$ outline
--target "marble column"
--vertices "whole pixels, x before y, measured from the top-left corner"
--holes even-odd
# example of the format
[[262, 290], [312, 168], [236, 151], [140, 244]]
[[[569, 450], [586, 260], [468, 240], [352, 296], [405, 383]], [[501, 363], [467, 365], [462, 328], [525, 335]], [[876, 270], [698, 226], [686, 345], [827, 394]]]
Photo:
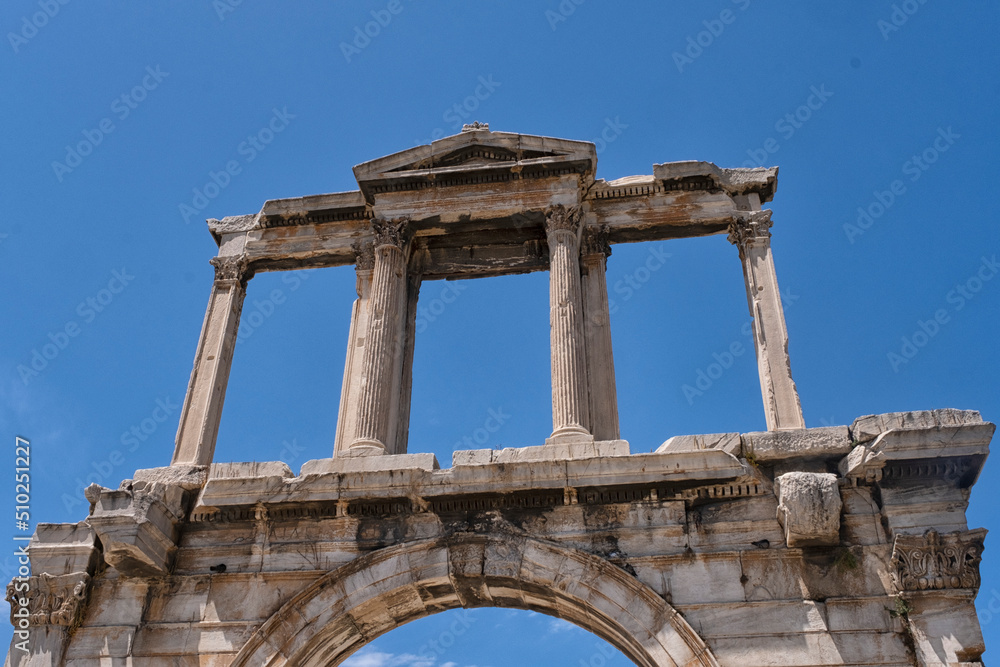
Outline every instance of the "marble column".
[[334, 457], [339, 454], [353, 443], [356, 432], [356, 420], [358, 409], [359, 391], [367, 329], [368, 314], [374, 263], [374, 248], [371, 242], [355, 244], [354, 249], [356, 257], [356, 289], [358, 297], [353, 304], [348, 341], [334, 449]]
[[611, 250], [606, 229], [584, 232], [581, 254], [582, 301], [583, 305], [591, 431], [595, 439], [599, 441], [619, 439], [619, 419], [611, 335], [609, 305], [606, 277], [606, 262]]
[[247, 281], [254, 275], [245, 256], [214, 257], [211, 261], [215, 268], [215, 278], [200, 336], [193, 369], [181, 413], [172, 465], [207, 465], [212, 462], [236, 341], [241, 311], [246, 293]]
[[393, 443], [396, 433], [393, 417], [398, 400], [400, 388], [402, 317], [402, 305], [407, 292], [406, 221], [373, 220], [374, 248], [373, 271], [357, 410], [355, 438], [351, 442], [349, 456], [385, 454]]
[[738, 211], [730, 226], [728, 240], [738, 247], [742, 262], [758, 365], [758, 369], [768, 430], [789, 430], [805, 428], [799, 397], [791, 374], [788, 350], [788, 336], [770, 243], [771, 210]]
[[405, 299], [401, 306], [402, 329], [400, 347], [401, 366], [399, 372], [399, 392], [393, 420], [396, 425], [396, 432], [393, 445], [388, 452], [394, 454], [404, 454], [407, 450], [412, 387], [412, 372], [416, 333], [416, 318], [419, 293], [423, 276], [411, 268], [408, 272]]
[[589, 426], [590, 407], [587, 389], [587, 372], [581, 280], [580, 251], [581, 211], [577, 208], [569, 209], [561, 205], [547, 209], [545, 226], [550, 256], [550, 309], [553, 416], [553, 431], [546, 444], [593, 441]]

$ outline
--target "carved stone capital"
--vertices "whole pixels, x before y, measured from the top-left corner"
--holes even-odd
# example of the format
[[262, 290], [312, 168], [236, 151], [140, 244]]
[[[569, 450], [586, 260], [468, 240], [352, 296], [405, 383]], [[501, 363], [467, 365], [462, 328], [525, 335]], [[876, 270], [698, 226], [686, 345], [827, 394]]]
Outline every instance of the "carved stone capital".
[[567, 207], [563, 205], [557, 205], [546, 209], [545, 213], [546, 219], [545, 225], [547, 234], [551, 234], [559, 231], [568, 231], [575, 234], [579, 232], [582, 215], [580, 207]]
[[244, 286], [253, 275], [253, 271], [249, 269], [249, 258], [245, 255], [237, 255], [233, 256], [218, 256], [211, 259], [210, 262], [215, 268], [215, 279], [217, 282], [238, 281]]
[[409, 229], [408, 220], [400, 218], [387, 220], [379, 219], [371, 219], [371, 226], [374, 237], [373, 249], [386, 246], [393, 246], [402, 249], [408, 240], [408, 235]]
[[370, 241], [358, 241], [352, 244], [352, 250], [354, 251], [356, 259], [356, 271], [371, 271], [374, 267], [374, 243]]
[[11, 605], [10, 621], [15, 628], [20, 627], [21, 620], [27, 618], [28, 626], [40, 626], [49, 625], [69, 627], [76, 627], [82, 619], [90, 589], [91, 577], [87, 572], [78, 572], [70, 574], [54, 576], [43, 573], [29, 578], [16, 578], [7, 585], [6, 599]]
[[983, 553], [986, 530], [982, 529], [941, 534], [932, 529], [921, 535], [896, 535], [891, 561], [893, 568], [892, 574], [895, 585], [899, 592], [941, 589], [978, 589], [980, 585], [979, 564]]
[[588, 228], [583, 235], [581, 250], [581, 255], [585, 256], [592, 255], [599, 255], [606, 258], [612, 254], [607, 226], [602, 226], [596, 229]]
[[772, 210], [762, 210], [760, 211], [739, 211], [734, 214], [729, 227], [728, 240], [739, 247], [741, 251], [751, 242], [770, 239], [770, 229], [773, 224], [771, 218]]

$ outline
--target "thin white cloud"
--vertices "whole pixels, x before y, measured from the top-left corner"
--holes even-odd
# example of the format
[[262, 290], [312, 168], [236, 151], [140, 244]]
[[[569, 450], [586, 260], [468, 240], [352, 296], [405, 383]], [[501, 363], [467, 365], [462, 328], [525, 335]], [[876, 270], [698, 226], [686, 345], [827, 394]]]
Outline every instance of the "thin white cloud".
[[[459, 663], [451, 661], [443, 663], [438, 663], [436, 658], [425, 656], [419, 656], [411, 654], [392, 654], [371, 649], [360, 652], [350, 657], [343, 663], [343, 667], [459, 667]], [[466, 667], [475, 667], [473, 664]]]

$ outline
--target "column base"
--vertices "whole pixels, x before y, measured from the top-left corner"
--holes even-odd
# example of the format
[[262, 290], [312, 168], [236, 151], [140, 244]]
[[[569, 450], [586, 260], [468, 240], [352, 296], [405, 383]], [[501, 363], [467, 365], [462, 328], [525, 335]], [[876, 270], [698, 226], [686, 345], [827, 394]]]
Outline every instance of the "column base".
[[582, 427], [574, 425], [555, 430], [545, 441], [545, 445], [564, 445], [593, 443], [596, 440], [592, 434]]
[[376, 440], [356, 440], [351, 446], [340, 453], [340, 457], [351, 458], [356, 457], [379, 456], [386, 454], [386, 448], [382, 443]]

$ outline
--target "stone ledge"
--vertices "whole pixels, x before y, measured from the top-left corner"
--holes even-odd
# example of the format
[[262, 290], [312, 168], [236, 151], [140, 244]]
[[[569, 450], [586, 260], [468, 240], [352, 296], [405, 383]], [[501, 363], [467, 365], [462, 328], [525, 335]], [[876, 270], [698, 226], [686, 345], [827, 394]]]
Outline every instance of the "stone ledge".
[[899, 412], [862, 416], [855, 419], [850, 428], [853, 439], [857, 442], [866, 442], [874, 439], [883, 432], [895, 429], [924, 429], [948, 425], [980, 424], [984, 422], [978, 411], [947, 408], [938, 410]]
[[712, 449], [718, 449], [738, 457], [742, 455], [742, 442], [740, 433], [719, 433], [715, 434], [691, 435], [682, 435], [674, 436], [665, 441], [656, 451], [661, 452], [686, 451]]
[[752, 456], [757, 462], [780, 461], [796, 458], [811, 458], [815, 459], [844, 456], [850, 452], [853, 447], [847, 426], [835, 426], [808, 429], [779, 431], [755, 432], [742, 435], [743, 450], [748, 457]]
[[332, 473], [371, 472], [399, 470], [418, 470], [431, 471], [440, 469], [435, 455], [431, 453], [415, 453], [411, 454], [346, 457], [310, 460], [303, 464], [300, 472], [301, 476]]
[[519, 448], [505, 448], [501, 450], [482, 449], [457, 451], [453, 453], [452, 466], [482, 465], [494, 463], [510, 463], [528, 461], [564, 461], [591, 458], [629, 456], [630, 450], [628, 442], [624, 440], [610, 440], [572, 443], [552, 444]]
[[[429, 470], [421, 468], [311, 472], [322, 469], [321, 464], [303, 466], [305, 474], [298, 478], [283, 479], [272, 476], [249, 478], [210, 478], [201, 492], [195, 507], [226, 507], [271, 503], [389, 498], [432, 497], [486, 493], [506, 493], [516, 491], [647, 484], [668, 484], [687, 481], [727, 482], [746, 476], [747, 470], [732, 456], [720, 450], [693, 451], [559, 460], [520, 461], [461, 466], [442, 470]], [[357, 459], [376, 461], [386, 456]]]

